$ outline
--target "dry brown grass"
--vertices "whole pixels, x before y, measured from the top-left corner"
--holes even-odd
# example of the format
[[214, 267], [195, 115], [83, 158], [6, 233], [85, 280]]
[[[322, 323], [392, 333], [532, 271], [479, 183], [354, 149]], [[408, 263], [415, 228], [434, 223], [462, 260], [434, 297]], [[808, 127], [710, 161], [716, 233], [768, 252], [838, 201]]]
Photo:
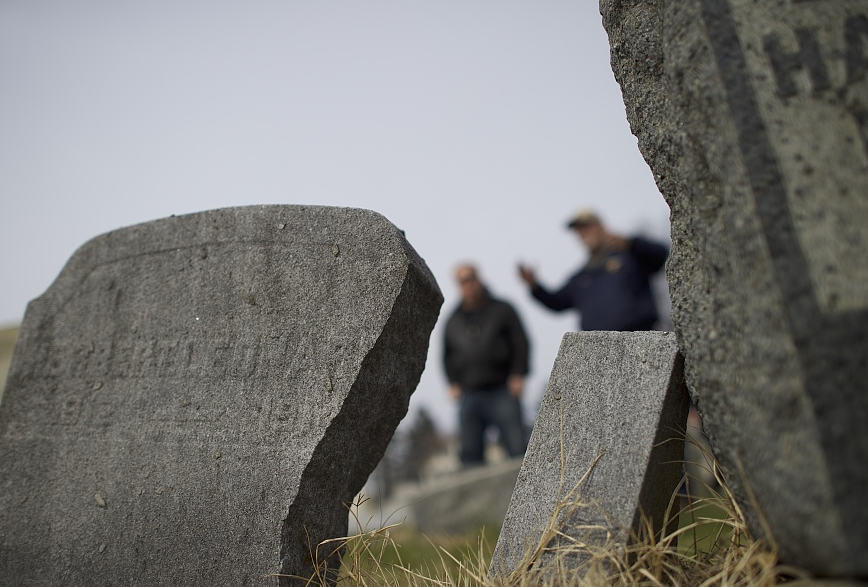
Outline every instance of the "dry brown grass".
[[[807, 577], [803, 572], [780, 565], [773, 545], [752, 538], [745, 524], [743, 513], [716, 469], [715, 474], [722, 490], [714, 496], [695, 499], [681, 509], [677, 507], [681, 500], [677, 494], [671, 497], [667, 518], [678, 517], [682, 522], [678, 530], [656, 537], [649, 524], [642, 526], [638, 533], [632, 531], [626, 544], [610, 534], [608, 540], [592, 542], [583, 540], [582, 536], [568, 535], [563, 532], [566, 522], [578, 509], [591, 507], [578, 500], [579, 486], [562, 499], [537, 545], [526, 553], [523, 561], [510, 574], [500, 578], [487, 578], [484, 587], [586, 587], [594, 586], [629, 587], [771, 587], [785, 580]], [[696, 546], [697, 536], [704, 536], [709, 547], [703, 549]], [[710, 510], [724, 515], [711, 517], [702, 513]]]
[[[676, 494], [670, 499], [667, 518], [680, 520], [678, 530], [656, 537], [649, 524], [630, 534], [626, 543], [606, 528], [590, 527], [566, 530], [568, 521], [581, 508], [592, 507], [580, 500], [582, 481], [561, 497], [538, 543], [527, 551], [522, 561], [509, 574], [489, 574], [491, 547], [481, 535], [475, 551], [458, 555], [446, 547], [437, 546], [435, 559], [421, 566], [408, 564], [402, 557], [398, 524], [323, 543], [332, 560], [339, 557], [342, 562], [339, 572], [321, 573], [306, 580], [306, 584], [315, 587], [337, 584], [352, 587], [602, 587], [771, 587], [785, 582], [793, 587], [811, 580], [806, 572], [779, 564], [775, 545], [752, 537], [745, 523], [745, 518], [717, 467], [713, 467], [718, 490], [702, 492], [712, 496], [685, 500]], [[583, 532], [594, 533], [594, 540], [586, 540]], [[600, 540], [601, 532], [609, 538]]]

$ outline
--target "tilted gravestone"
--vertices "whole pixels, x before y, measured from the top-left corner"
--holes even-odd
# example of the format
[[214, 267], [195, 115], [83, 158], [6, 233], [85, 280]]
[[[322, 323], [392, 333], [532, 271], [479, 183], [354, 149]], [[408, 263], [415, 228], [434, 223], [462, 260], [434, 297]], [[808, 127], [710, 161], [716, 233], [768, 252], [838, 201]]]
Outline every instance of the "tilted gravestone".
[[[526, 554], [541, 544], [551, 521], [557, 519], [554, 529], [576, 539], [601, 548], [610, 542], [625, 544], [649, 521], [656, 533], [667, 523], [665, 513], [681, 478], [684, 431], [689, 402], [683, 379], [682, 361], [673, 334], [660, 332], [586, 332], [566, 334], [561, 345], [494, 553], [490, 573], [504, 578], [520, 566]], [[578, 567], [587, 559], [580, 553], [573, 551], [571, 563]], [[535, 561], [545, 567], [547, 560], [544, 556]], [[588, 505], [572, 510], [570, 505], [579, 503]]]
[[382, 216], [365, 210], [296, 206], [265, 206], [224, 209], [155, 221], [99, 236], [79, 249], [47, 292], [28, 306], [0, 412], [0, 585], [269, 585], [293, 581], [266, 577], [270, 572], [310, 576], [313, 552], [319, 541], [346, 535], [348, 512], [346, 508], [384, 452], [423, 370], [429, 337], [443, 300], [433, 276], [399, 231]]
[[687, 382], [703, 416], [710, 440], [755, 534], [775, 541], [783, 560], [825, 576], [868, 576], [868, 381], [868, 131], [868, 2], [830, 0], [656, 0], [652, 2], [601, 0], [601, 13], [610, 38], [613, 70], [622, 88], [628, 119], [671, 211], [673, 244], [667, 271], [673, 302], [673, 319], [685, 361]]

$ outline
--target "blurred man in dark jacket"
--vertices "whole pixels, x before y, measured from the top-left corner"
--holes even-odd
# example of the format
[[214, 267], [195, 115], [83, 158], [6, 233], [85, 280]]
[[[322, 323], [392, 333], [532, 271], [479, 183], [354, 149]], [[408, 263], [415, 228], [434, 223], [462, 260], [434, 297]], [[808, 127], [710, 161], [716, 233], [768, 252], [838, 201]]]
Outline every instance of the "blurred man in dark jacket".
[[524, 377], [528, 372], [529, 343], [519, 318], [512, 306], [505, 302], [491, 297], [480, 279], [474, 266], [465, 264], [457, 268], [456, 275], [462, 298], [460, 305], [453, 311], [446, 324], [444, 336], [444, 366], [450, 384], [449, 391], [452, 398], [460, 401], [459, 416], [461, 449], [460, 456], [463, 465], [481, 464], [484, 460], [484, 441], [486, 428], [494, 425], [499, 431], [501, 441], [510, 457], [522, 456], [526, 447], [526, 437], [522, 419], [520, 400], [524, 385]]
[[625, 331], [652, 330], [658, 320], [658, 313], [649, 281], [653, 274], [662, 269], [668, 255], [668, 247], [639, 237], [625, 238], [610, 233], [594, 212], [584, 211], [577, 214], [568, 224], [588, 249], [591, 257], [585, 266], [556, 291], [551, 291], [538, 284], [533, 268], [519, 265], [520, 276], [528, 285], [533, 296], [550, 309], [557, 311], [574, 309], [580, 312], [580, 329], [585, 330]]

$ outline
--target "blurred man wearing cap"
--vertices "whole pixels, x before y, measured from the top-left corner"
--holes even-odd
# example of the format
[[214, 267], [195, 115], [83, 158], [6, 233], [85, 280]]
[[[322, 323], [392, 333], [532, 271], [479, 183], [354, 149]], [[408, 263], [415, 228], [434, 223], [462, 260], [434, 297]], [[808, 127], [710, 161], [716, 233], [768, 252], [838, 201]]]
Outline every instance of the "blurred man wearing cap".
[[533, 296], [547, 307], [555, 311], [574, 309], [580, 313], [580, 326], [582, 330], [600, 330], [623, 331], [652, 330], [659, 319], [649, 280], [653, 274], [662, 269], [668, 254], [668, 247], [639, 237], [625, 238], [610, 233], [595, 212], [586, 210], [578, 213], [568, 222], [568, 228], [574, 230], [591, 255], [587, 264], [556, 291], [550, 291], [539, 284], [531, 267], [519, 265], [520, 277], [527, 283]]
[[452, 398], [459, 401], [460, 449], [461, 463], [466, 466], [482, 464], [484, 460], [484, 442], [486, 429], [491, 425], [498, 429], [501, 442], [511, 458], [525, 454], [526, 438], [522, 420], [520, 400], [523, 390], [523, 380], [528, 371], [529, 345], [525, 332], [517, 314], [510, 304], [492, 297], [481, 281], [474, 266], [465, 263], [456, 269], [456, 276], [462, 299], [447, 321], [444, 333], [444, 367], [450, 384], [449, 391]]

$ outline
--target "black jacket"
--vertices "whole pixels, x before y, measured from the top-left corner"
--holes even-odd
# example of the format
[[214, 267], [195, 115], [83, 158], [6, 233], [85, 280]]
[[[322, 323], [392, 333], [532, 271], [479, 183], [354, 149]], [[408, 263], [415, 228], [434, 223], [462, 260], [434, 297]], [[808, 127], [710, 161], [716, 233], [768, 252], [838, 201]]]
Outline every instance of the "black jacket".
[[488, 297], [478, 311], [468, 311], [460, 306], [453, 311], [445, 326], [443, 361], [450, 384], [456, 384], [463, 389], [488, 389], [504, 384], [510, 375], [524, 375], [528, 373], [529, 343], [519, 318], [512, 306], [506, 302]]

